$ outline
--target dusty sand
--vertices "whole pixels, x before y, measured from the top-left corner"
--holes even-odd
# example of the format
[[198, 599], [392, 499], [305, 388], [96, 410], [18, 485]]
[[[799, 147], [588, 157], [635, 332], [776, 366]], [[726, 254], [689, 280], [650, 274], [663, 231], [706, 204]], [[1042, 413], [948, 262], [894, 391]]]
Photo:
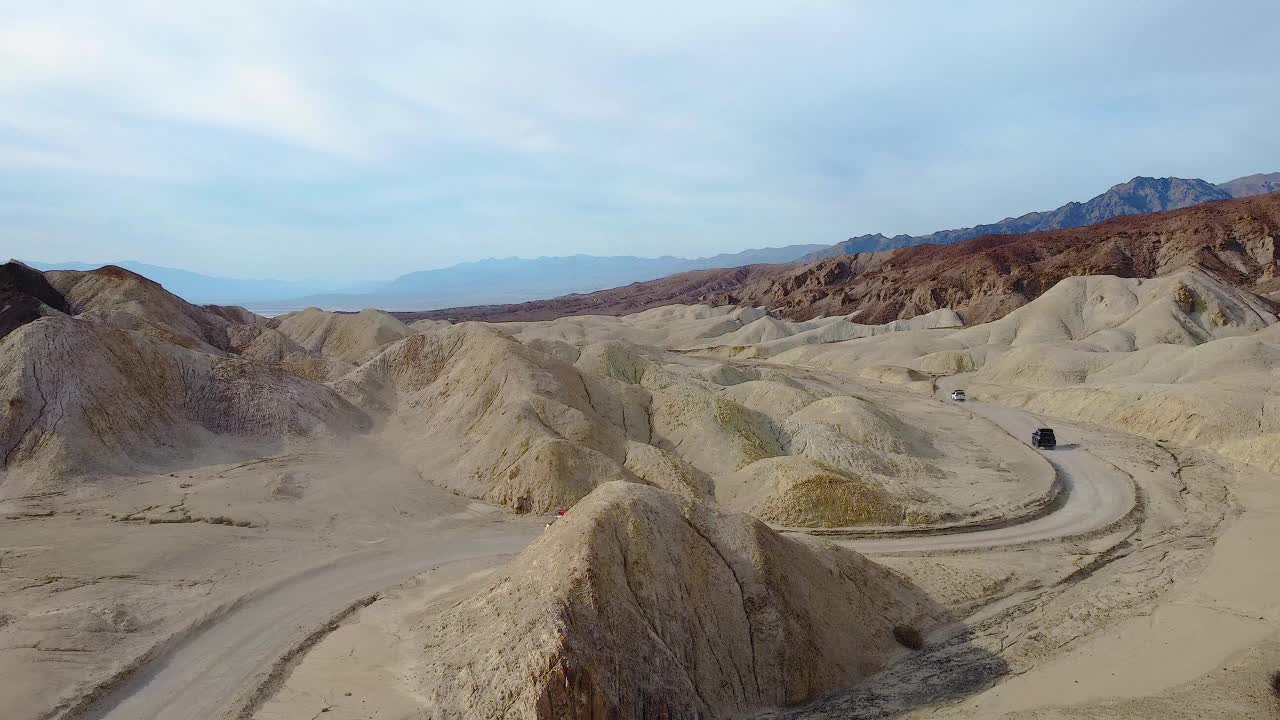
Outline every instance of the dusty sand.
[[[916, 581], [941, 603], [962, 615], [962, 624], [938, 629], [930, 638], [930, 648], [854, 689], [788, 712], [785, 717], [883, 717], [892, 713], [954, 717], [1089, 717], [1096, 712], [1108, 717], [1159, 718], [1182, 692], [1227, 694], [1228, 703], [1196, 705], [1182, 717], [1268, 717], [1264, 666], [1226, 673], [1258, 655], [1275, 658], [1280, 612], [1275, 574], [1266, 572], [1275, 541], [1276, 494], [1270, 476], [1195, 452], [1173, 454], [1145, 440], [1062, 424], [1061, 435], [1089, 448], [1109, 472], [1134, 481], [1143, 500], [1138, 510], [1098, 531], [1036, 541], [1025, 537], [975, 534], [960, 552], [931, 550], [927, 542], [867, 540], [849, 542]], [[449, 604], [424, 602], [420, 588], [394, 594], [354, 616], [341, 639], [326, 640], [291, 674], [276, 702], [257, 717], [308, 718], [333, 699], [334, 659], [358, 637], [378, 637], [371, 665], [382, 666], [389, 654], [401, 660], [389, 667], [346, 666], [377, 682], [362, 688], [359, 707], [338, 698], [332, 710], [339, 717], [414, 717], [413, 694], [404, 663], [418, 655], [412, 631]], [[946, 537], [933, 539], [937, 547], [948, 547]], [[454, 588], [452, 598], [463, 598], [467, 591]], [[1126, 698], [1145, 702], [1126, 706]]]
[[[1280, 708], [1265, 686], [1280, 657], [1280, 576], [1271, 557], [1280, 545], [1273, 404], [1280, 338], [1268, 303], [1197, 272], [1149, 281], [1074, 277], [1000, 321], [964, 329], [946, 311], [886, 326], [862, 326], [839, 317], [789, 324], [758, 308], [666, 307], [622, 318], [580, 317], [546, 323], [406, 326], [378, 312], [339, 316], [311, 311], [274, 321], [186, 304], [133, 277], [77, 274], [57, 277], [80, 317], [48, 316], [0, 340], [0, 381], [12, 412], [0, 429], [8, 453], [0, 484], [0, 673], [7, 718], [420, 717], [450, 701], [440, 668], [523, 662], [545, 652], [554, 627], [587, 644], [558, 658], [625, 657], [646, 646], [641, 625], [610, 624], [611, 634], [531, 619], [507, 626], [503, 613], [576, 601], [566, 587], [598, 594], [590, 608], [664, 608], [659, 591], [637, 597], [633, 561], [658, 555], [693, 564], [661, 586], [688, 607], [729, 592], [708, 579], [709, 595], [675, 587], [700, 575], [698, 540], [683, 543], [674, 507], [753, 515], [809, 549], [784, 564], [817, 568], [836, 561], [814, 533], [890, 567], [942, 609], [918, 652], [887, 644], [883, 628], [868, 635], [860, 672], [825, 673], [815, 664], [804, 676], [844, 678], [825, 696], [739, 692], [731, 674], [700, 673], [721, 711], [805, 700], [768, 717], [1270, 717]], [[624, 523], [603, 508], [594, 540], [572, 540], [564, 520], [544, 533], [545, 513], [618, 486], [623, 496], [663, 497]], [[752, 654], [759, 644], [747, 604], [743, 613], [675, 633], [721, 664], [739, 656], [743, 621]], [[763, 575], [759, 591], [820, 631], [827, 605], [850, 587], [839, 582], [797, 601]], [[473, 717], [501, 717], [502, 698], [528, 691], [517, 675], [474, 685]], [[843, 605], [874, 628], [903, 604], [878, 591]], [[1046, 422], [1059, 430], [1060, 450], [1042, 453], [1025, 446], [1028, 430]], [[769, 566], [758, 549], [723, 563], [733, 569]], [[527, 576], [514, 556], [537, 539], [524, 557], [546, 569]], [[201, 388], [176, 399], [155, 395], [167, 385]], [[699, 528], [754, 527], [753, 521], [725, 519]], [[946, 401], [953, 386], [986, 403]], [[470, 647], [468, 627], [491, 639]], [[115, 359], [95, 364], [84, 346]]]
[[[279, 640], [258, 649], [227, 644], [219, 647], [243, 682], [268, 669], [280, 653], [345, 606], [432, 567], [479, 556], [473, 563], [497, 563], [523, 547], [541, 529], [542, 519], [514, 518], [505, 510], [467, 500], [425, 483], [410, 469], [387, 462], [365, 445], [336, 446], [329, 443], [303, 451], [253, 462], [190, 467], [180, 472], [126, 479], [108, 478], [90, 491], [6, 500], [6, 518], [0, 521], [0, 631], [0, 673], [13, 681], [2, 684], [7, 718], [39, 718], [56, 707], [71, 707], [77, 698], [149, 652], [155, 643], [179, 634], [206, 617], [236, 619], [227, 606], [268, 592], [261, 604], [297, 605], [301, 615], [266, 616]], [[187, 716], [172, 707], [136, 708], [116, 717], [210, 717], [211, 708], [185, 701]], [[229, 698], [189, 679], [178, 682], [193, 696], [224, 702]], [[324, 592], [299, 584], [315, 575]]]

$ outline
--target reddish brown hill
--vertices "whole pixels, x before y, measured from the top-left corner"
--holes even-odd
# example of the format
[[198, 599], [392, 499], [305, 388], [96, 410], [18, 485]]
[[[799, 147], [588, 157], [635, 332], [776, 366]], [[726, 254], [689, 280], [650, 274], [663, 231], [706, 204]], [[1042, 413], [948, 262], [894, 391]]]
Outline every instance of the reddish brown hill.
[[423, 312], [396, 312], [390, 313], [406, 323], [421, 319], [447, 319], [455, 322], [472, 321], [530, 321], [547, 320], [570, 315], [621, 315], [663, 305], [707, 302], [754, 282], [769, 278], [780, 268], [789, 265], [750, 265], [735, 268], [689, 271], [654, 280], [587, 294], [573, 294], [550, 299], [516, 304], [475, 306]]
[[1158, 214], [1122, 217], [1087, 227], [1017, 235], [986, 236], [950, 245], [923, 245], [882, 252], [847, 255], [803, 265], [770, 265], [687, 273], [615, 289], [517, 305], [475, 307], [400, 315], [402, 319], [505, 320], [539, 320], [574, 314], [622, 314], [673, 303], [749, 304], [766, 306], [791, 319], [847, 314], [864, 323], [881, 323], [951, 306], [969, 324], [992, 320], [1033, 299], [1064, 278], [1077, 275], [1106, 274], [1130, 277], [1153, 277], [1195, 264], [1237, 285], [1268, 291], [1276, 284], [1277, 242], [1280, 237], [1280, 193], [1215, 202]]
[[1249, 287], [1272, 278], [1277, 262], [1276, 238], [1280, 238], [1280, 194], [1212, 203], [1156, 215], [1123, 217], [1083, 228], [1018, 235], [987, 236], [952, 245], [925, 245], [882, 253], [844, 256], [777, 272], [773, 277], [725, 294], [719, 301], [767, 305], [794, 319], [849, 313], [861, 322], [876, 323], [913, 316], [943, 307], [954, 308], [968, 324], [993, 320], [1036, 297], [1067, 276], [1105, 274], [1129, 277], [1153, 277], [1196, 264], [1237, 285]]

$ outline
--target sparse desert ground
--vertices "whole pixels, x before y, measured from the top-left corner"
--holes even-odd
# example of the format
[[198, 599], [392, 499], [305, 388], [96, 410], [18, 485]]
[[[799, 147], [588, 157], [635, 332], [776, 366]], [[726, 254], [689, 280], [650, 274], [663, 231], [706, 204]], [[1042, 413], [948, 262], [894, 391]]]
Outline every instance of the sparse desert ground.
[[[995, 322], [968, 327], [946, 309], [881, 326], [838, 317], [791, 323], [756, 307], [667, 306], [620, 318], [587, 316], [532, 323], [402, 323], [383, 312], [337, 315], [313, 310], [270, 321], [233, 308], [190, 305], [130, 272], [51, 273], [36, 318], [0, 337], [0, 451], [0, 700], [12, 718], [421, 718], [753, 717], [1266, 718], [1280, 710], [1269, 679], [1280, 666], [1280, 588], [1275, 393], [1280, 347], [1272, 303], [1196, 270], [1145, 281], [1104, 276], [1071, 278]], [[1030, 449], [1029, 431], [1046, 423], [1058, 430], [1057, 450]], [[970, 402], [950, 401], [952, 388], [968, 389]]]

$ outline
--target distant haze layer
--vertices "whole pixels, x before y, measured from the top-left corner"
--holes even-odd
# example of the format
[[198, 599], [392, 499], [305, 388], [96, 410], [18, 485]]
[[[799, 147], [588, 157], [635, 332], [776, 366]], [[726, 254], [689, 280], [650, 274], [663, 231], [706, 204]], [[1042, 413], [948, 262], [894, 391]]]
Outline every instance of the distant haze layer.
[[[925, 244], [949, 244], [988, 234], [1013, 234], [1085, 226], [1115, 217], [1184, 208], [1211, 201], [1268, 193], [1280, 189], [1280, 173], [1250, 175], [1216, 185], [1200, 179], [1135, 177], [1085, 202], [1070, 202], [1054, 210], [1031, 213], [989, 224], [913, 236], [861, 235], [833, 245], [803, 244], [764, 248], [700, 258], [573, 255], [562, 257], [485, 259], [432, 270], [410, 272], [387, 282], [356, 283], [341, 278], [295, 281], [224, 278], [130, 261], [112, 263], [154, 279], [172, 292], [197, 303], [239, 304], [266, 316], [315, 307], [331, 310], [356, 310], [373, 307], [395, 311], [420, 311], [467, 306], [509, 304], [609, 289], [689, 271], [816, 260], [850, 253], [874, 251]], [[98, 266], [82, 262], [30, 264], [39, 269], [87, 270]]]

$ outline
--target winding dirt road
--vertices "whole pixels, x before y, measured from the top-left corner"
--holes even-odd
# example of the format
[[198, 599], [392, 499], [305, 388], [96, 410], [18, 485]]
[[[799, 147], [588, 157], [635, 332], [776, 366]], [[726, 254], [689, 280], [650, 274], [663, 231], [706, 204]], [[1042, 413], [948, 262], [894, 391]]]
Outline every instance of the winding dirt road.
[[129, 680], [75, 717], [96, 720], [204, 720], [236, 716], [249, 698], [249, 693], [266, 676], [274, 663], [302, 641], [312, 631], [363, 598], [444, 564], [489, 557], [496, 564], [527, 546], [542, 530], [541, 525], [525, 522], [482, 523], [473, 528], [451, 530], [419, 542], [396, 541], [393, 545], [349, 555], [338, 561], [282, 579], [212, 617], [135, 672]]
[[[879, 539], [865, 539], [836, 541], [865, 553], [914, 553], [992, 548], [1083, 535], [1109, 526], [1125, 517], [1135, 507], [1135, 488], [1130, 478], [1106, 462], [1072, 442], [1070, 435], [1058, 432], [1059, 449], [1041, 452], [1053, 466], [1063, 487], [1064, 497], [1060, 498], [1054, 511], [1027, 521], [998, 528], [951, 534]], [[991, 421], [1019, 440], [1028, 441], [1032, 431], [1045, 424], [1028, 413], [970, 400], [968, 410]]]
[[[239, 715], [254, 689], [274, 665], [311, 632], [360, 599], [445, 563], [491, 556], [495, 561], [522, 550], [542, 529], [527, 522], [485, 523], [432, 536], [429, 543], [400, 541], [387, 547], [351, 555], [334, 563], [282, 579], [212, 617], [135, 672], [129, 680], [75, 717], [84, 720], [198, 720]], [[1130, 512], [1135, 500], [1133, 483], [1122, 473], [1060, 435], [1061, 449], [1044, 453], [1060, 475], [1065, 494], [1053, 512], [1017, 525], [955, 534], [841, 541], [866, 553], [910, 553], [996, 547], [1082, 535], [1113, 524]], [[1023, 412], [972, 402], [967, 406], [1023, 441], [1040, 421]]]

